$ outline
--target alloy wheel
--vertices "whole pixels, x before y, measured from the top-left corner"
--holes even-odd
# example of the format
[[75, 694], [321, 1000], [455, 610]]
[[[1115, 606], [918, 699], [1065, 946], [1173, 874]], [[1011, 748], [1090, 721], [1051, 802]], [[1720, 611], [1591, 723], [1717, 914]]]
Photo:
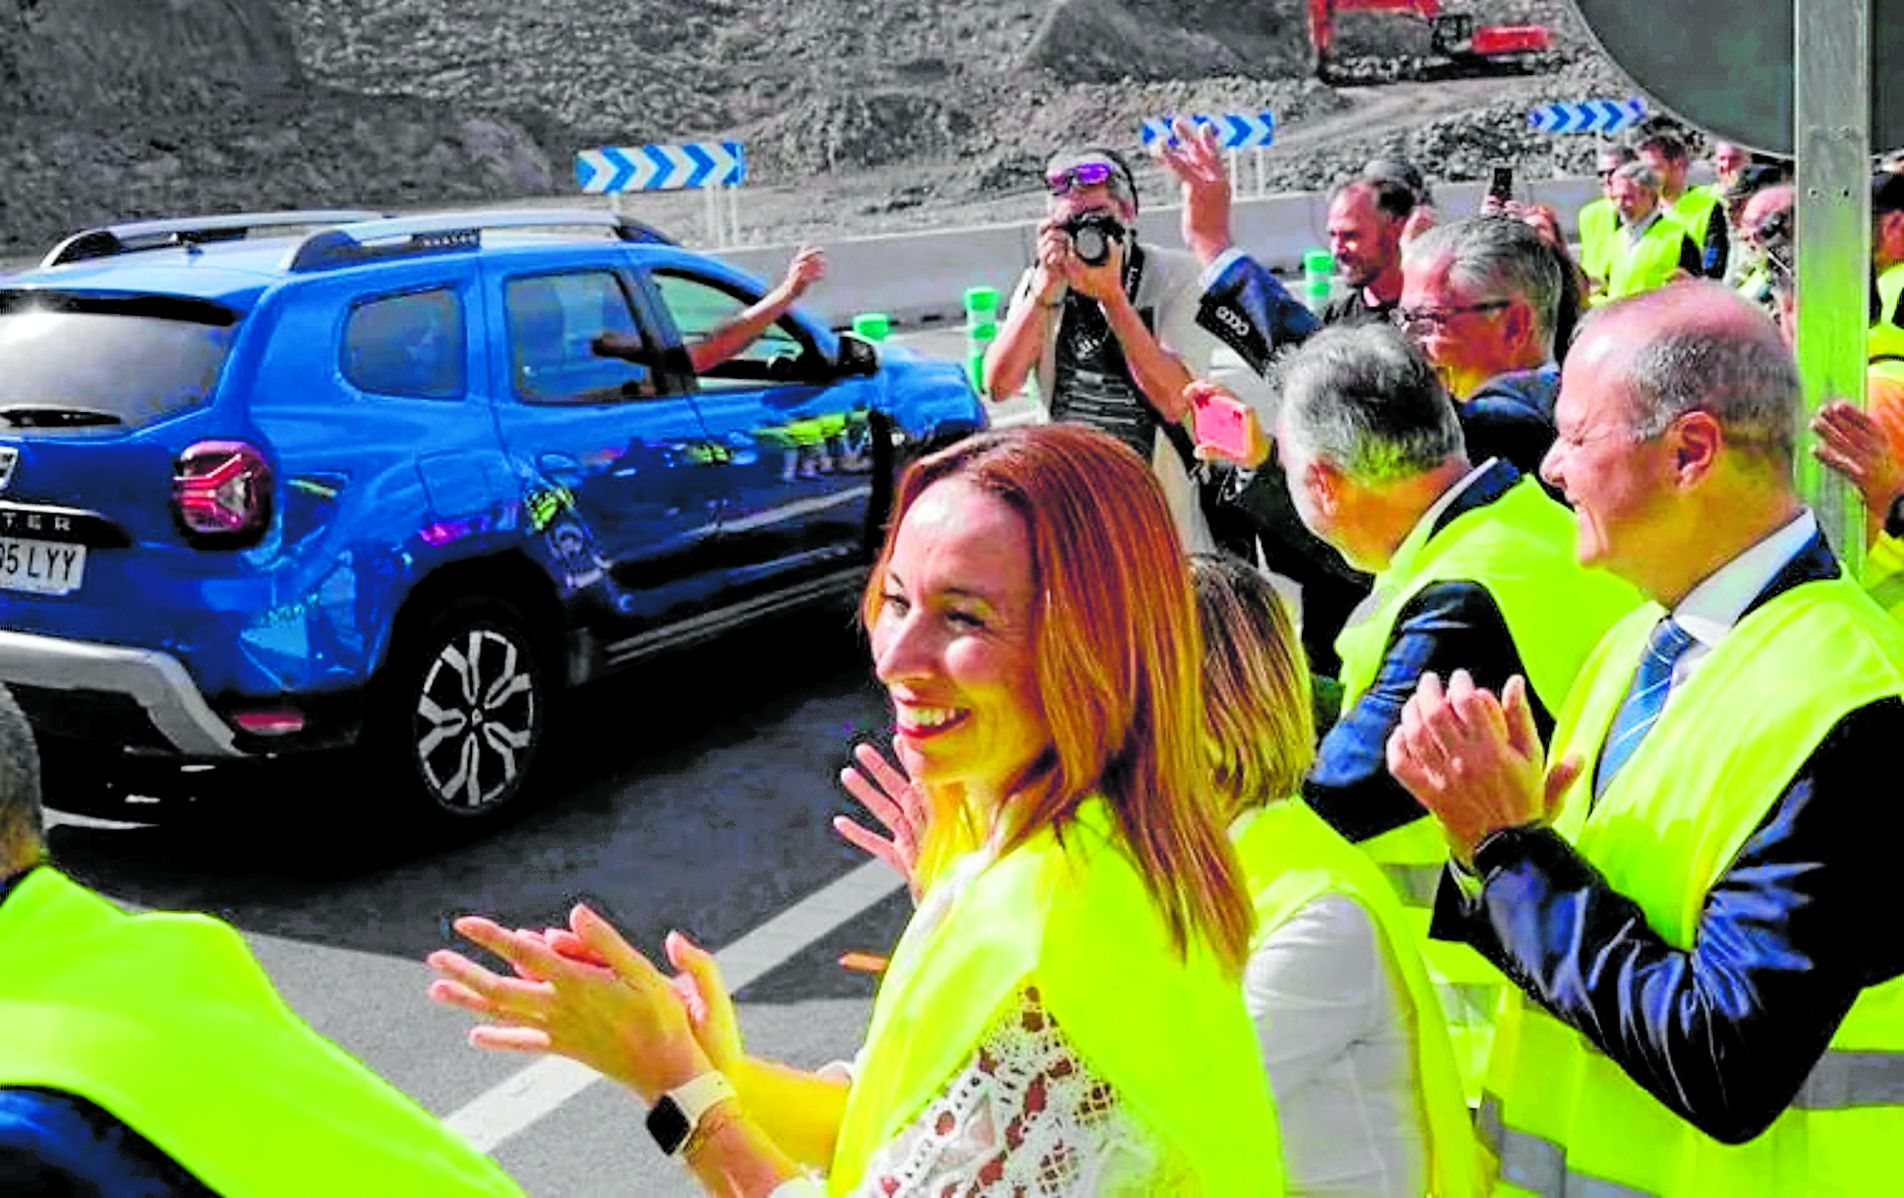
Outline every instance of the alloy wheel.
[[507, 800], [528, 767], [539, 729], [538, 682], [532, 653], [501, 630], [482, 626], [467, 629], [445, 642], [425, 669], [414, 710], [413, 739], [416, 762], [433, 798], [442, 807], [457, 814], [475, 814]]

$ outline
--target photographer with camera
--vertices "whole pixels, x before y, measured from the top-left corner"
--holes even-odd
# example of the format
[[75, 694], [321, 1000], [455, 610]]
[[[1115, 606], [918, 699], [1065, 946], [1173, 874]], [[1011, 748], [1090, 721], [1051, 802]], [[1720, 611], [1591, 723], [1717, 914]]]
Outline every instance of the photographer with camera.
[[1194, 375], [1208, 375], [1216, 336], [1197, 321], [1204, 293], [1201, 267], [1191, 254], [1141, 245], [1136, 236], [1138, 199], [1130, 165], [1115, 150], [1095, 148], [1054, 157], [1047, 166], [1048, 216], [1038, 227], [1037, 257], [1016, 286], [1007, 317], [984, 360], [984, 392], [993, 403], [1011, 398], [1034, 372], [1039, 396], [1052, 420], [1084, 423], [1118, 438], [1152, 464], [1188, 549], [1213, 547], [1192, 475], [1196, 464], [1184, 389]]

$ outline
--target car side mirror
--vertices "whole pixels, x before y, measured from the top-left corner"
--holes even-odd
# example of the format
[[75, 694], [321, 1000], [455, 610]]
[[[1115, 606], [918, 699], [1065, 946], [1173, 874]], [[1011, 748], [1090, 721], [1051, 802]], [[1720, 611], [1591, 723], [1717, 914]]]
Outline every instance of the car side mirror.
[[880, 367], [878, 353], [874, 344], [861, 336], [851, 333], [840, 333], [836, 366], [841, 377], [869, 377], [875, 375]]

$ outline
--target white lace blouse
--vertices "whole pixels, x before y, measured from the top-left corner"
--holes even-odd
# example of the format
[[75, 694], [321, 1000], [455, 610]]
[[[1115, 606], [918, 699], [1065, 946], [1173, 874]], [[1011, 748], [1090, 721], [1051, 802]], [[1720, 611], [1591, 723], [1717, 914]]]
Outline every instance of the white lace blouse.
[[1034, 980], [1021, 988], [990, 1027], [967, 1066], [927, 1104], [920, 1116], [875, 1154], [855, 1195], [889, 1198], [925, 1196], [1058, 1198], [1064, 1196], [1153, 1194], [1174, 1192], [1173, 1173], [1158, 1148], [1131, 1119], [1110, 1085], [1094, 1076], [1078, 1059], [1061, 1030], [1043, 1008]]

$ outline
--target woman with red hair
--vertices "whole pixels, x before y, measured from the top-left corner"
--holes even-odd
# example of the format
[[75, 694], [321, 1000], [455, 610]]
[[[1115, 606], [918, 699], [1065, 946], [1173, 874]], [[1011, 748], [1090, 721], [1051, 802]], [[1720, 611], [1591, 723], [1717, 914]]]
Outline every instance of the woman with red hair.
[[619, 1079], [691, 1133], [680, 1138], [687, 1164], [713, 1193], [787, 1196], [818, 1191], [798, 1178], [799, 1164], [826, 1170], [831, 1194], [1276, 1195], [1284, 1190], [1277, 1126], [1252, 1028], [1238, 995], [1253, 924], [1250, 900], [1207, 777], [1200, 640], [1188, 566], [1161, 491], [1144, 462], [1112, 438], [1077, 426], [1055, 425], [975, 437], [916, 463], [900, 482], [892, 521], [863, 603], [877, 674], [893, 703], [896, 751], [930, 808], [923, 858], [930, 881], [886, 971], [852, 1080], [795, 1071], [745, 1054], [711, 958], [674, 936], [667, 950], [694, 990], [685, 1004], [670, 981], [587, 908], [575, 909], [572, 936], [552, 940], [465, 918], [457, 930], [512, 962], [521, 978], [501, 978], [451, 952], [433, 954], [433, 996], [493, 1021], [471, 1033], [477, 1045], [561, 1052]]

